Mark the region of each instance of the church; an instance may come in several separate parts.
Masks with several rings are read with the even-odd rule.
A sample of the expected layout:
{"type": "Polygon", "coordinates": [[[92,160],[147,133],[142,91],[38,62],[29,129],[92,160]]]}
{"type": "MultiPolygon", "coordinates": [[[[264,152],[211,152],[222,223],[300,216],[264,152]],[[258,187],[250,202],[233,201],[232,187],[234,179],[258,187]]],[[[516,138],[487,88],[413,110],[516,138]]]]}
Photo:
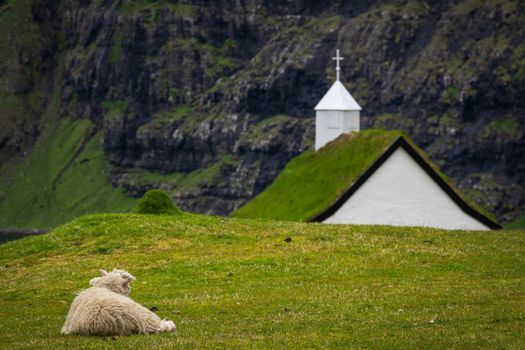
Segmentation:
{"type": "Polygon", "coordinates": [[[360,130],[360,106],[340,81],[339,49],[336,52],[336,80],[314,108],[316,115],[315,150],[306,152],[290,161],[284,170],[268,188],[251,201],[232,214],[237,217],[253,217],[283,220],[319,222],[333,224],[356,224],[402,226],[419,226],[445,229],[488,230],[501,228],[492,215],[472,201],[451,182],[428,157],[405,133],[398,131],[374,130],[360,130]]]}

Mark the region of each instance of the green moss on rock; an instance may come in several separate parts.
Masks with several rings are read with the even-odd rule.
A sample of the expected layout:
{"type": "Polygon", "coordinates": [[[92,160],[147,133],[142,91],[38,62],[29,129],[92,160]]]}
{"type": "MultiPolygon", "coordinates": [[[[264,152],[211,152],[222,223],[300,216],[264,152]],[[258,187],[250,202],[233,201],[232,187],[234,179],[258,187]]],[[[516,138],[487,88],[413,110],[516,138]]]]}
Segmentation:
{"type": "Polygon", "coordinates": [[[116,118],[117,118],[123,115],[127,107],[127,102],[122,100],[116,100],[114,101],[103,101],[102,104],[101,104],[105,111],[105,117],[109,119],[116,118]]]}
{"type": "Polygon", "coordinates": [[[503,119],[498,119],[492,121],[480,131],[478,135],[478,139],[482,141],[494,137],[498,137],[503,139],[512,140],[518,140],[522,135],[520,131],[519,124],[517,120],[511,116],[503,119]]]}

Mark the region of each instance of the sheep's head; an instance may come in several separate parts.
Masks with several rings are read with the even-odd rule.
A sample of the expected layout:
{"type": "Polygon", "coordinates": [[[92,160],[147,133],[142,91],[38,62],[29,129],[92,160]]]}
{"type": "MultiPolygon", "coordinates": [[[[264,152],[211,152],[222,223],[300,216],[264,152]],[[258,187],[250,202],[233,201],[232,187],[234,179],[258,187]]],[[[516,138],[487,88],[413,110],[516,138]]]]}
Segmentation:
{"type": "Polygon", "coordinates": [[[126,271],[122,270],[114,269],[111,273],[104,270],[100,270],[101,276],[94,278],[90,281],[90,285],[94,287],[107,288],[114,292],[124,295],[129,296],[131,290],[130,283],[136,278],[126,271]]]}

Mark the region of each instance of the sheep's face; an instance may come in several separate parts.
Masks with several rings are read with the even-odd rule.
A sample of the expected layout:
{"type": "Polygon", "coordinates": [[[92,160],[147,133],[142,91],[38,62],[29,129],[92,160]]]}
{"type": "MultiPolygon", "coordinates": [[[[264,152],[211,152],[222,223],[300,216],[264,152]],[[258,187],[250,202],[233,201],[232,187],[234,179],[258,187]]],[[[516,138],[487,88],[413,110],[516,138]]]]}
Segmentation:
{"type": "Polygon", "coordinates": [[[94,278],[90,281],[90,285],[94,287],[107,288],[114,292],[127,296],[131,293],[131,289],[130,284],[136,278],[127,272],[127,271],[115,269],[111,273],[104,270],[100,270],[102,276],[94,278]]]}

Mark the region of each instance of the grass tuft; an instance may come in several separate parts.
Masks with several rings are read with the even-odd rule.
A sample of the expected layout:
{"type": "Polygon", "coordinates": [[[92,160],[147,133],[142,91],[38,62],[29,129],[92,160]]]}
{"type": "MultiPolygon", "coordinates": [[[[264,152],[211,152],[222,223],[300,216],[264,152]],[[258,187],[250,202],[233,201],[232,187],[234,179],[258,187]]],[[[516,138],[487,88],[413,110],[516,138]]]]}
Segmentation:
{"type": "Polygon", "coordinates": [[[175,206],[169,195],[164,192],[160,190],[148,190],[138,202],[136,208],[135,206],[134,212],[140,214],[168,214],[172,215],[181,213],[180,209],[175,206]]]}

